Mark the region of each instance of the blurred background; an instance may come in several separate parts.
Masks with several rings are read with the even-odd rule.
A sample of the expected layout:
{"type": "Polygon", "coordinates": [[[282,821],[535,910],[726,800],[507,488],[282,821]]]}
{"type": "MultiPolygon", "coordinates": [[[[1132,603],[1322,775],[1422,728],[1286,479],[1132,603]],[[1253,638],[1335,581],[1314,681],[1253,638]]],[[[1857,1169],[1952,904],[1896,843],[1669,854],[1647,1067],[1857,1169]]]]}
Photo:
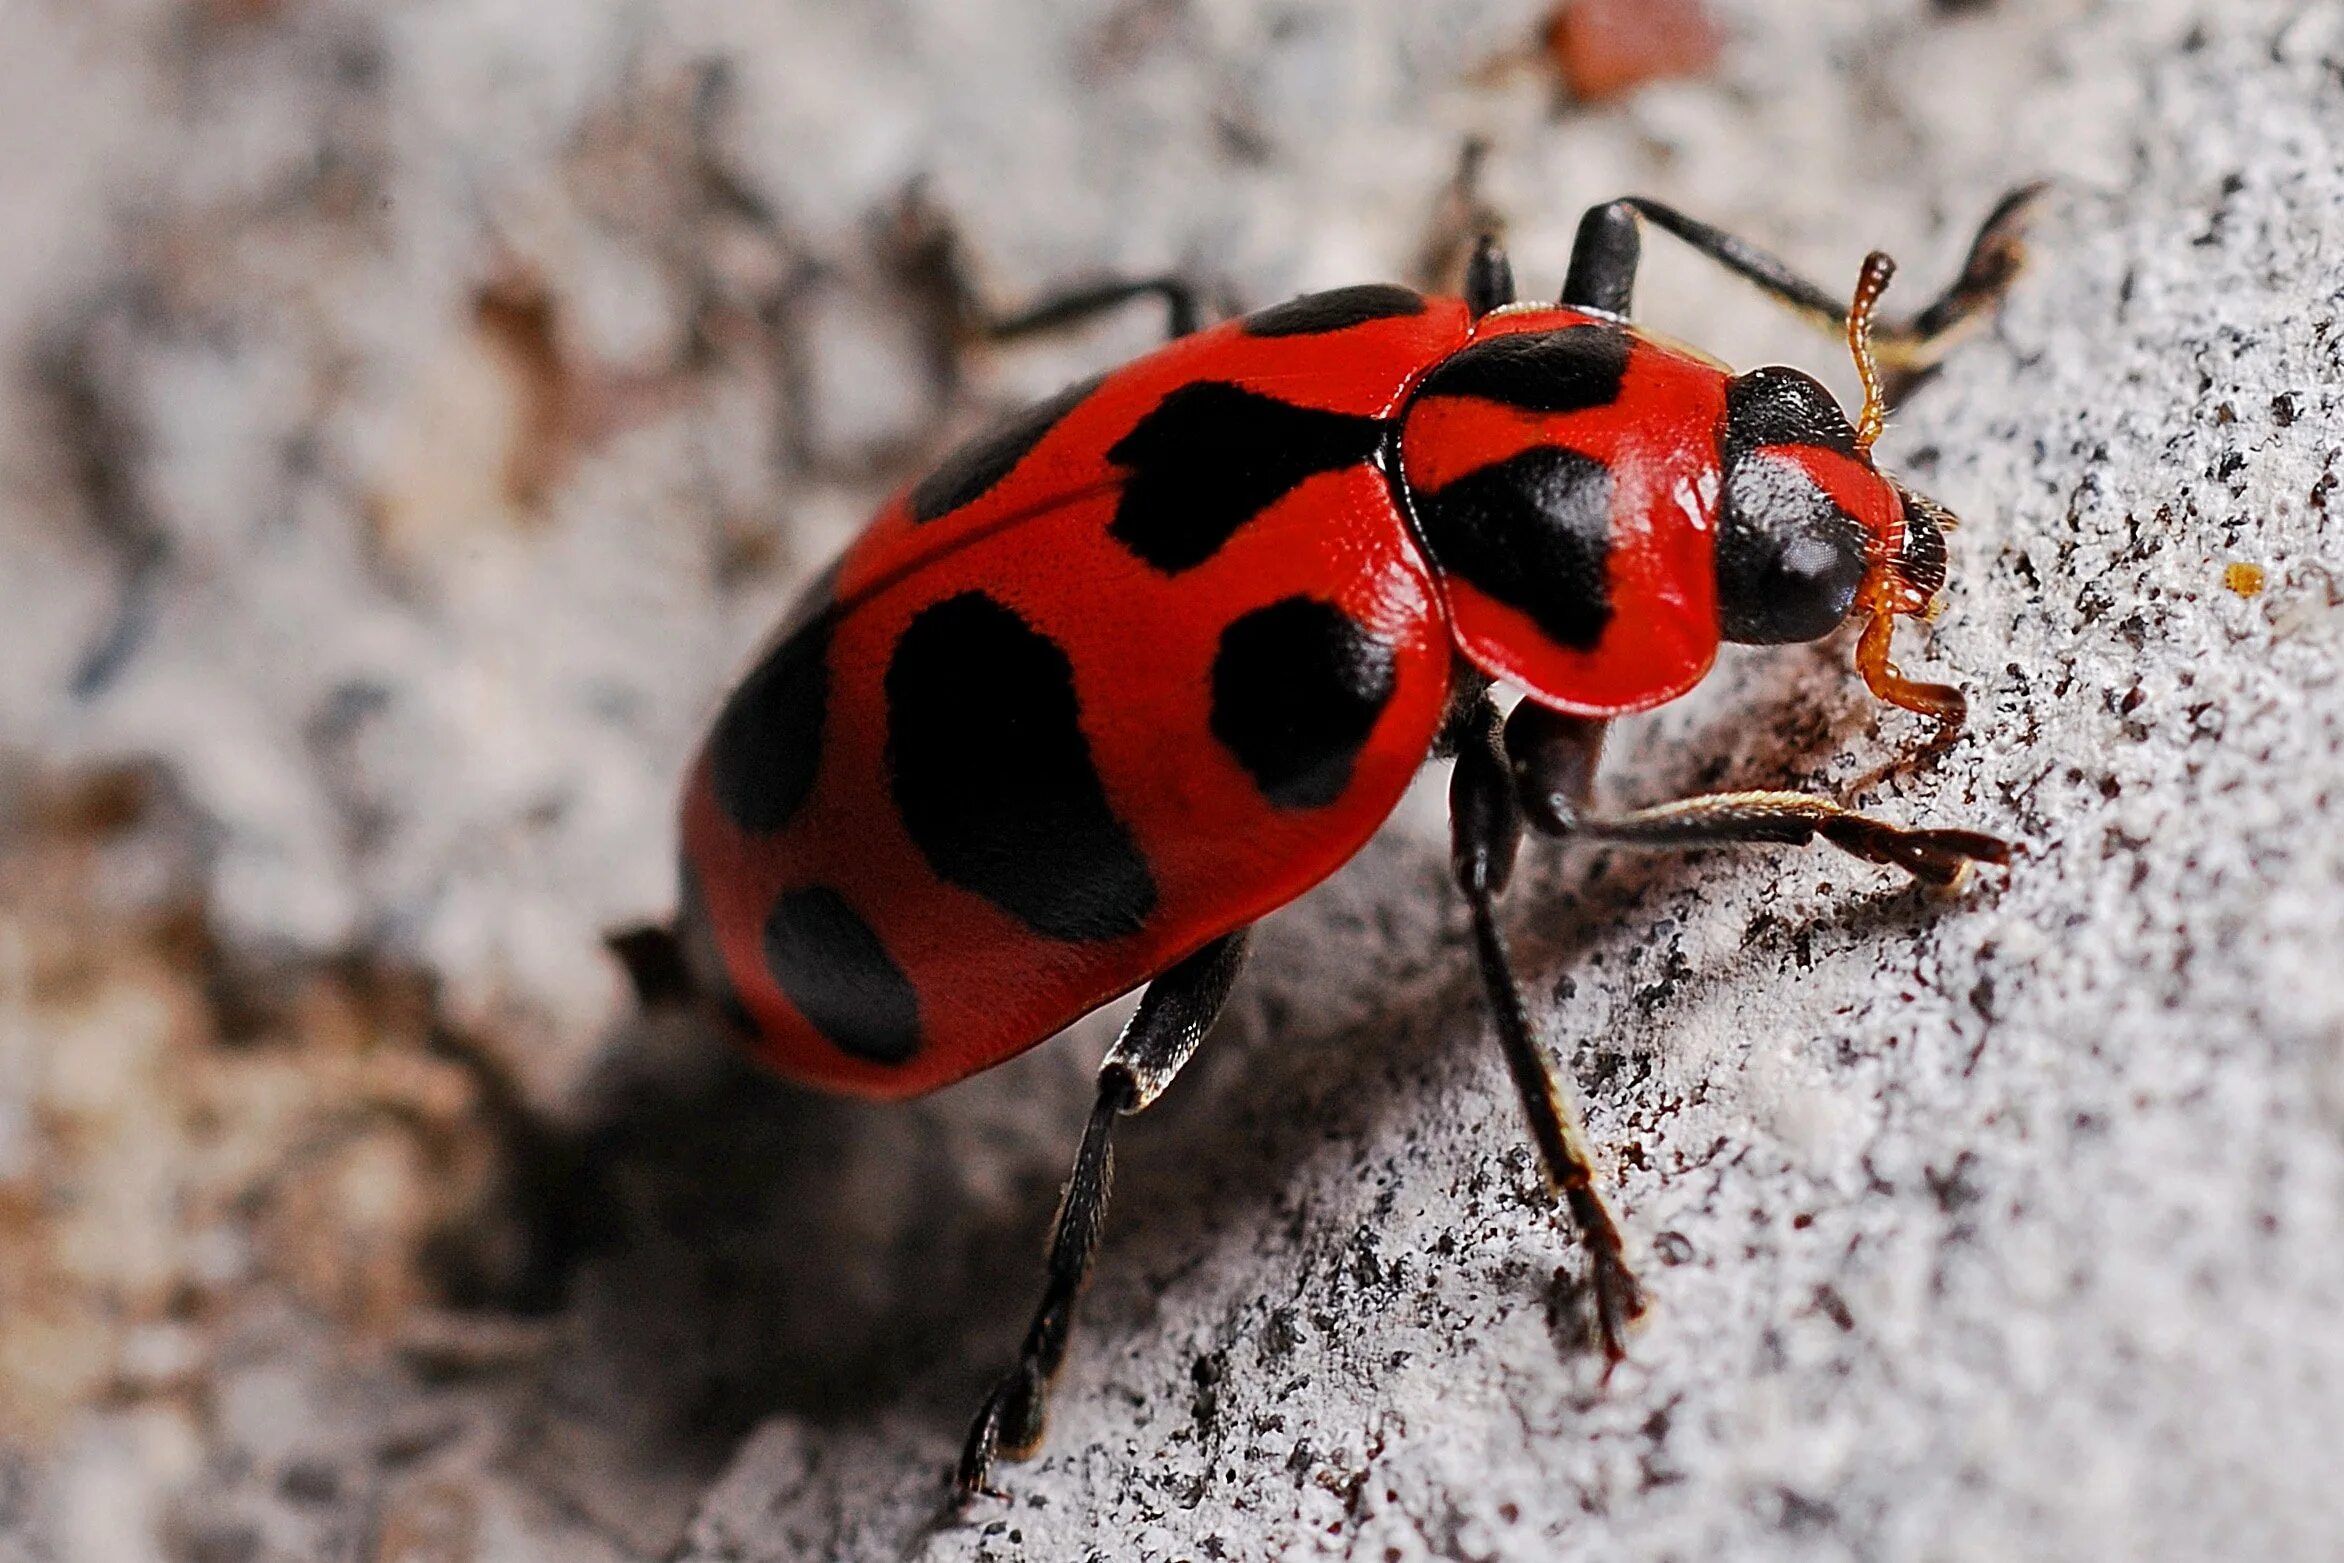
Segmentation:
{"type": "MultiPolygon", "coordinates": [[[[2338,1531],[2344,996],[2339,996],[2337,378],[2344,16],[2336,5],[2185,0],[670,0],[9,0],[0,11],[0,1557],[4,1560],[1056,1557],[2329,1557],[2338,1531]],[[716,700],[766,629],[884,493],[990,416],[1148,346],[1149,313],[1008,351],[965,339],[954,279],[1006,309],[1068,281],[1179,269],[1232,309],[1363,279],[1449,286],[1477,225],[1504,229],[1527,297],[1553,294],[1584,207],[1644,192],[1778,250],[1836,289],[1874,246],[1904,263],[1890,308],[1936,289],[2001,191],[2057,181],[2011,311],[1915,396],[1883,450],[1973,523],[1954,540],[1957,606],[1918,663],[1970,685],[1981,736],[1882,808],[2010,833],[2042,850],[1978,911],[1947,915],[1838,864],[1568,865],[1533,873],[1542,984],[1564,1006],[1638,1239],[1672,1274],[1641,1365],[1600,1396],[1545,1280],[1569,1252],[1542,1220],[1444,896],[1437,795],[1419,799],[1353,869],[1274,924],[1194,1100],[1128,1140],[1128,1179],[1047,1462],[1007,1473],[1020,1503],[953,1527],[932,1512],[961,1418],[1014,1339],[1108,1018],[938,1100],[888,1112],[815,1100],[753,1076],[698,1034],[635,1020],[600,935],[670,907],[676,777],[716,700]]],[[[1622,790],[1858,782],[1899,743],[1828,649],[1731,660],[1710,692],[1620,738],[1622,790]]],[[[1740,364],[1788,359],[1854,393],[1840,348],[1656,238],[1638,298],[1647,322],[1740,364]]]]}

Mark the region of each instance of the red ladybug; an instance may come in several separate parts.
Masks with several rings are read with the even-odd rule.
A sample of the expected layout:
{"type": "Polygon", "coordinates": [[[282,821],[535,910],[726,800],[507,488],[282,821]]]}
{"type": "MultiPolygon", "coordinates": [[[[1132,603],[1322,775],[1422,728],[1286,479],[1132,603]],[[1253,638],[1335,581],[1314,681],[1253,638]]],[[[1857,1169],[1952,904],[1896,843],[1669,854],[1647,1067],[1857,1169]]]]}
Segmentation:
{"type": "MultiPolygon", "coordinates": [[[[1073,294],[1003,328],[1029,330],[1152,293],[1169,303],[1177,341],[1010,418],[894,497],[790,616],[719,714],[683,794],[683,899],[670,950],[697,991],[731,1016],[771,1067],[807,1084],[879,1098],[924,1093],[1005,1060],[1141,983],[1146,993],[1110,1055],[1051,1240],[1047,1289],[1017,1363],[982,1407],[957,1472],[962,1494],[985,1490],[994,1457],[1031,1451],[1103,1219],[1112,1124],[1158,1097],[1208,1030],[1239,972],[1248,925],[1332,873],[1378,829],[1426,758],[1453,756],[1454,860],[1502,1043],[1551,1182],[1590,1250],[1600,1345],[1613,1361],[1642,1302],[1564,1087],[1537,1043],[1494,916],[1523,828],[1656,847],[1823,840],[1938,884],[2008,849],[1973,831],[1903,829],[1797,793],[1724,793],[1613,816],[1588,809],[1607,720],[1668,702],[1700,681],[1721,642],[1806,642],[1862,616],[1859,669],[1880,698],[1957,725],[1959,693],[1906,680],[1888,660],[1892,618],[1926,611],[1944,580],[1943,511],[1872,465],[1882,405],[1869,326],[1890,265],[1875,254],[1848,309],[1762,252],[1648,200],[1595,207],[1581,223],[1560,305],[1516,304],[1506,257],[1484,238],[1459,298],[1375,284],[1310,295],[1198,332],[1188,290],[1167,278],[1073,294]],[[1641,219],[1656,224],[1803,311],[1845,327],[1868,393],[1856,425],[1808,375],[1779,366],[1738,374],[1629,322],[1641,219]],[[1501,719],[1493,682],[1525,694],[1501,719]]],[[[1988,219],[1954,288],[1910,323],[1877,333],[1891,367],[1919,371],[2002,294],[2018,263],[2025,190],[1988,219]]]]}

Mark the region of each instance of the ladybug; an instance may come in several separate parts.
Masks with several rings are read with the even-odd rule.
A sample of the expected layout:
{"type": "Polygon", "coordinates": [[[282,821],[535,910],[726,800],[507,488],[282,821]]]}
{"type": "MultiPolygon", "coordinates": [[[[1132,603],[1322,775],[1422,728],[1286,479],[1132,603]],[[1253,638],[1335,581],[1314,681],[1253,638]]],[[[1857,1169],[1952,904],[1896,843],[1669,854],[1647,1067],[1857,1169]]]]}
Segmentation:
{"type": "Polygon", "coordinates": [[[1505,252],[1484,236],[1457,297],[1374,284],[1312,294],[1203,330],[1188,287],[1164,277],[1071,293],[999,328],[1013,335],[1153,295],[1167,305],[1174,341],[982,432],[890,500],[785,621],[720,711],[683,790],[681,907],[672,929],[622,949],[644,989],[691,987],[785,1077],[838,1092],[893,1099],[933,1090],[1008,1059],[1143,983],[1138,1007],[1108,1055],[1049,1244],[1046,1289],[1016,1362],[982,1405],[956,1471],[961,1496],[987,1491],[994,1460],[1032,1452],[1103,1222],[1114,1124],[1157,1100],[1201,1042],[1238,978],[1250,925],[1332,873],[1376,832],[1427,758],[1452,758],[1453,861],[1500,1040],[1552,1189],[1590,1253],[1594,1326],[1608,1365],[1644,1304],[1566,1088],[1538,1043],[1494,911],[1524,831],[1657,848],[1823,841],[1941,886],[2009,848],[1972,830],[1902,828],[1799,792],[1727,792],[1611,815],[1589,802],[1607,722],[1683,695],[1709,670],[1721,642],[1811,642],[1861,618],[1856,665],[1878,698],[1957,728],[1960,693],[1905,678],[1889,657],[1894,619],[1929,611],[1945,578],[1945,511],[1873,465],[1884,401],[1879,365],[1917,374],[1994,305],[2017,272],[2028,189],[1988,218],[1954,287],[1909,323],[1873,328],[1891,263],[1873,254],[1848,307],[1762,251],[1650,200],[1613,200],[1581,221],[1559,304],[1517,303],[1505,252]],[[1814,378],[1782,366],[1739,373],[1631,323],[1631,295],[1646,221],[1847,336],[1867,394],[1854,424],[1814,378]],[[1507,716],[1492,695],[1500,682],[1523,692],[1507,716]]]}

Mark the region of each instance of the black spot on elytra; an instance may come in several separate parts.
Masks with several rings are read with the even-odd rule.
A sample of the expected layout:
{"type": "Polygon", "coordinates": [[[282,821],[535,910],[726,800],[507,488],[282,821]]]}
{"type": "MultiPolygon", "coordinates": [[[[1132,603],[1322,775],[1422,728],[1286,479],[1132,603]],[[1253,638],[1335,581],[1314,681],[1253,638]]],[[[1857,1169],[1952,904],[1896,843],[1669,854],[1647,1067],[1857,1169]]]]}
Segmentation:
{"type": "Polygon", "coordinates": [[[1272,804],[1293,809],[1320,807],[1336,801],[1349,784],[1358,754],[1391,697],[1395,686],[1395,650],[1331,603],[1295,595],[1242,615],[1223,629],[1212,671],[1211,732],[1237,757],[1272,804]]]}
{"type": "Polygon", "coordinates": [[[805,803],[818,774],[829,681],[827,653],[834,618],[826,602],[757,664],[729,698],[714,727],[710,745],[710,784],[720,808],[737,829],[754,836],[783,828],[805,803]]]}
{"type": "Polygon", "coordinates": [[[1390,284],[1365,284],[1305,295],[1246,316],[1241,324],[1245,334],[1263,339],[1332,333],[1378,319],[1421,315],[1427,307],[1422,296],[1409,288],[1390,284]]]}
{"type": "Polygon", "coordinates": [[[934,521],[980,498],[999,483],[1071,412],[1095,390],[1103,377],[1093,377],[1017,413],[959,445],[910,490],[907,503],[912,520],[922,523],[934,521]]]}
{"type": "Polygon", "coordinates": [[[1080,721],[1072,664],[1063,650],[1004,604],[972,590],[922,610],[897,641],[885,678],[888,713],[887,759],[896,807],[913,841],[940,877],[988,899],[1044,937],[1065,941],[1105,940],[1138,932],[1157,903],[1152,874],[1130,833],[1112,811],[1080,721]]]}
{"type": "Polygon", "coordinates": [[[1313,475],[1365,461],[1377,450],[1386,426],[1377,419],[1304,408],[1224,382],[1195,382],[1176,389],[1107,452],[1111,461],[1129,470],[1108,532],[1139,558],[1165,573],[1178,573],[1206,562],[1252,518],[1313,475]]]}
{"type": "Polygon", "coordinates": [[[1715,545],[1721,633],[1729,641],[1748,644],[1781,644],[1814,640],[1830,632],[1846,617],[1867,568],[1866,543],[1862,525],[1842,511],[1795,460],[1761,451],[1729,459],[1715,545]]]}
{"type": "Polygon", "coordinates": [[[1829,391],[1805,372],[1781,366],[1754,369],[1729,381],[1727,389],[1726,459],[1770,445],[1795,444],[1823,447],[1856,458],[1855,432],[1829,391]]]}
{"type": "Polygon", "coordinates": [[[1619,398],[1632,343],[1625,331],[1604,325],[1579,325],[1548,332],[1525,332],[1487,338],[1449,357],[1425,379],[1418,394],[1478,397],[1533,412],[1558,414],[1608,406],[1619,398]]]}
{"type": "Polygon", "coordinates": [[[1429,493],[1419,492],[1415,499],[1426,546],[1438,568],[1530,617],[1546,636],[1567,647],[1592,651],[1612,618],[1607,568],[1611,541],[1611,475],[1601,461],[1560,447],[1538,446],[1473,471],[1429,493]]]}
{"type": "Polygon", "coordinates": [[[844,1053],[874,1064],[900,1065],[918,1053],[921,1037],[917,996],[905,974],[873,930],[834,889],[814,887],[784,893],[775,902],[763,929],[763,952],[768,969],[783,993],[810,1023],[844,1053]]]}

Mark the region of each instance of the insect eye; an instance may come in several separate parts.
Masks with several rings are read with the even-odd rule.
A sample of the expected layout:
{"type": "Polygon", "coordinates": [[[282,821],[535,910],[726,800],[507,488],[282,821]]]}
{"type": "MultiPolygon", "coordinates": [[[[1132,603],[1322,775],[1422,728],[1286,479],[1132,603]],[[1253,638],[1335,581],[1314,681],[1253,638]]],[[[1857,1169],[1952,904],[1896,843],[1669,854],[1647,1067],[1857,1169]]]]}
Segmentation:
{"type": "Polygon", "coordinates": [[[1867,568],[1865,538],[1859,523],[1842,511],[1797,461],[1785,453],[1759,451],[1735,461],[1729,469],[1715,553],[1722,633],[1730,642],[1774,644],[1815,640],[1835,629],[1850,610],[1867,568]]]}

